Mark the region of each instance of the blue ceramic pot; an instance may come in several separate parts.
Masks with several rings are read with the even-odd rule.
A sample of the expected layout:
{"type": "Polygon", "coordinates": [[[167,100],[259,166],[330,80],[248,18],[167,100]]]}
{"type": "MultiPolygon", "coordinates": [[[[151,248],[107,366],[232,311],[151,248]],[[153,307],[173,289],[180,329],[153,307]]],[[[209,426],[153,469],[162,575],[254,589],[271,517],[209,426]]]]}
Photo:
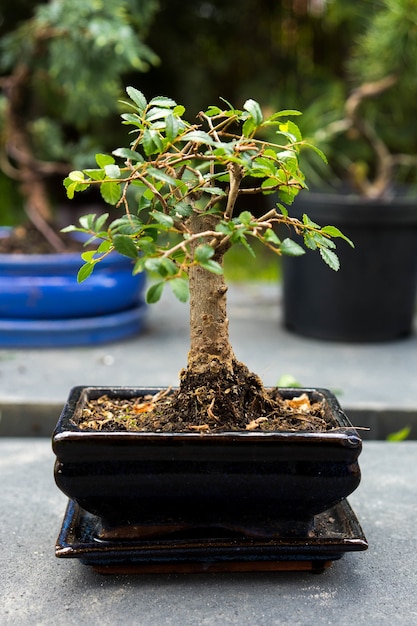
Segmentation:
{"type": "Polygon", "coordinates": [[[314,400],[324,400],[326,413],[337,421],[338,428],[322,433],[296,432],[231,432],[202,435],[195,433],[88,432],[80,430],[76,425],[77,416],[87,400],[102,396],[129,398],[159,391],[155,389],[77,387],[72,390],[53,436],[53,448],[56,455],[55,479],[59,488],[86,511],[100,517],[99,538],[123,538],[177,528],[211,527],[232,529],[245,535],[264,537],[300,535],[307,537],[314,524],[314,516],[328,509],[348,496],[360,483],[358,459],[361,449],[361,440],[331,393],[326,390],[285,389],[281,391],[285,398],[305,392],[314,400]]]}
{"type": "Polygon", "coordinates": [[[82,283],[77,283],[77,273],[82,263],[79,253],[30,255],[20,254],[0,254],[0,346],[42,346],[98,343],[121,338],[136,333],[142,328],[144,317],[143,291],[145,284],[145,274],[132,275],[132,260],[116,253],[111,254],[98,264],[90,277],[82,283]]]}
{"type": "Polygon", "coordinates": [[[140,302],[145,280],[144,274],[132,275],[132,260],[116,253],[108,256],[96,266],[91,276],[82,283],[77,283],[77,273],[83,262],[78,253],[40,255],[0,254],[0,319],[65,319],[105,315],[132,308],[140,302]]]}

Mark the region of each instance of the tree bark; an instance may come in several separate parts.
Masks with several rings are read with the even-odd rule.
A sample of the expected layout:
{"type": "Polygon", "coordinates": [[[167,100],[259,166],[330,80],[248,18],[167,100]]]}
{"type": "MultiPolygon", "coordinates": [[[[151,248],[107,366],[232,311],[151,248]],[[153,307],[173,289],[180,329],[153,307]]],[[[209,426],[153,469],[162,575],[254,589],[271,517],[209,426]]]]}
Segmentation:
{"type": "MultiPolygon", "coordinates": [[[[224,368],[232,372],[233,368],[234,354],[229,339],[229,324],[226,309],[227,300],[226,296],[227,288],[223,275],[216,274],[205,269],[199,265],[192,265],[189,270],[190,302],[190,349],[188,357],[188,370],[196,374],[207,372],[213,374],[224,368]]],[[[217,219],[216,215],[201,215],[194,213],[190,221],[191,231],[196,233],[215,229],[217,219]]],[[[223,265],[223,254],[214,256],[214,260],[223,265]]],[[[194,243],[194,249],[201,242],[194,243]]]]}
{"type": "Polygon", "coordinates": [[[23,64],[19,64],[11,76],[4,80],[6,99],[5,131],[6,139],[6,152],[5,156],[7,175],[19,181],[24,200],[26,214],[35,227],[45,238],[56,252],[65,252],[65,246],[60,238],[52,228],[52,213],[44,175],[58,172],[66,175],[70,167],[63,164],[42,163],[36,159],[33,153],[30,137],[27,128],[27,121],[24,114],[20,115],[20,111],[25,101],[25,89],[30,80],[29,68],[23,64]],[[16,162],[15,168],[6,160],[10,158],[16,162]]]}

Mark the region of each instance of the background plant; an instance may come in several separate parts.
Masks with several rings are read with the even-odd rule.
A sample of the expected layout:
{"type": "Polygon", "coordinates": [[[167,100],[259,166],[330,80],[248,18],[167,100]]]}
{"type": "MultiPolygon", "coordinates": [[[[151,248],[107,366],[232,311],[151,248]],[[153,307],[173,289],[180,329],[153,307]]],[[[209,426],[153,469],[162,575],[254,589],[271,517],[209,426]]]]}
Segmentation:
{"type": "Polygon", "coordinates": [[[327,154],[337,178],[361,194],[373,198],[382,197],[394,192],[394,185],[416,182],[417,162],[417,131],[414,112],[417,88],[417,3],[413,0],[382,0],[370,3],[370,9],[363,19],[362,28],[354,39],[346,63],[348,74],[343,91],[334,99],[326,100],[327,94],[315,102],[310,113],[310,129],[304,128],[327,154]]]}
{"type": "Polygon", "coordinates": [[[117,110],[117,101],[122,91],[122,77],[130,71],[143,72],[152,64],[157,62],[157,56],[143,43],[157,7],[156,0],[117,0],[113,2],[78,0],[51,0],[35,7],[31,17],[16,24],[14,29],[3,34],[0,41],[0,60],[2,96],[0,102],[1,159],[0,164],[5,175],[19,183],[28,215],[59,249],[60,243],[47,226],[51,219],[51,205],[60,199],[60,186],[53,184],[72,168],[93,162],[94,154],[117,139],[110,121],[117,110]]]}

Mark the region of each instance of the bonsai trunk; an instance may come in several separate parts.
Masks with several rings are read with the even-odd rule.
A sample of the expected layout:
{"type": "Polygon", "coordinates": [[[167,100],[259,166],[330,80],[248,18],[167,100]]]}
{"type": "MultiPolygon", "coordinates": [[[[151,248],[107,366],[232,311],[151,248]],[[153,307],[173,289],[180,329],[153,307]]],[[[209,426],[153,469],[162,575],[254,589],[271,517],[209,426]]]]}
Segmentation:
{"type": "MultiPolygon", "coordinates": [[[[220,366],[232,373],[233,369],[234,354],[229,339],[229,327],[226,308],[227,304],[226,294],[227,290],[223,274],[216,274],[204,268],[200,265],[192,265],[189,271],[190,301],[190,351],[188,357],[188,369],[195,374],[209,373],[213,374],[218,373],[220,366]]],[[[211,215],[201,216],[195,214],[191,221],[191,231],[195,233],[214,229],[217,221],[216,216],[211,215]]],[[[224,252],[216,253],[215,259],[222,267],[224,252]]],[[[197,241],[194,247],[201,243],[197,241]]]]}
{"type": "MultiPolygon", "coordinates": [[[[169,406],[163,408],[167,422],[179,424],[179,429],[187,422],[191,429],[204,430],[231,430],[244,428],[250,420],[271,412],[271,401],[267,396],[260,379],[236,359],[229,340],[229,327],[226,309],[226,297],[227,289],[223,275],[211,272],[196,264],[189,268],[190,296],[190,347],[187,368],[181,372],[179,390],[169,401],[169,406]]],[[[192,233],[214,231],[218,220],[217,215],[202,215],[195,212],[190,220],[189,226],[192,233]]],[[[221,245],[217,250],[213,259],[222,265],[227,246],[221,245]]],[[[193,242],[194,249],[204,241],[197,240],[193,242]]]]}

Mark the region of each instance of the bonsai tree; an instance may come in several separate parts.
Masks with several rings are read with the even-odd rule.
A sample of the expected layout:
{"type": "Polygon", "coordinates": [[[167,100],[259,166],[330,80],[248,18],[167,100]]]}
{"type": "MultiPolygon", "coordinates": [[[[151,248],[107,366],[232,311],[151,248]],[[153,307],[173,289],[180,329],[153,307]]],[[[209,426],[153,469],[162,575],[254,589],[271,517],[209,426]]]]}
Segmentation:
{"type": "MultiPolygon", "coordinates": [[[[165,428],[158,406],[162,401],[164,419],[181,430],[188,419],[197,429],[245,428],[248,422],[256,427],[269,415],[268,428],[277,427],[272,418],[277,412],[277,403],[266,394],[259,379],[236,359],[229,340],[223,263],[224,255],[231,246],[241,244],[251,253],[251,240],[256,239],[278,254],[302,254],[305,250],[290,239],[278,237],[276,226],[288,227],[303,235],[305,246],[319,251],[323,259],[335,270],[339,267],[333,237],[347,238],[333,226],[320,227],[304,215],[302,222],[291,217],[282,202],[257,219],[248,210],[235,215],[236,199],[242,194],[270,194],[278,192],[281,201],[290,206],[298,191],[306,186],[298,162],[300,150],[306,146],[295,123],[285,118],[299,113],[295,111],[281,111],[264,118],[260,105],[255,100],[247,100],[240,111],[225,101],[224,107],[212,106],[199,114],[199,122],[194,125],[183,120],[184,108],[170,98],[157,97],[148,102],[141,91],[128,87],[130,113],[122,114],[123,124],[130,126],[132,139],[129,147],[118,148],[110,155],[97,154],[97,168],[71,172],[65,181],[68,196],[98,186],[105,201],[117,207],[123,207],[126,214],[106,224],[108,215],[86,215],[80,219],[80,226],[68,226],[65,231],[79,230],[101,240],[97,248],[82,253],[84,262],[77,278],[84,281],[100,261],[114,249],[132,259],[134,273],[149,269],[156,278],[148,290],[147,301],[151,303],[158,301],[166,284],[182,302],[190,299],[190,348],[187,367],[181,374],[179,391],[147,408],[149,416],[158,416],[158,427],[165,428]],[[272,127],[276,132],[274,142],[260,138],[261,133],[272,127]],[[258,182],[253,188],[241,187],[246,177],[258,182]]],[[[142,415],[141,428],[146,423],[142,415]]]]}
{"type": "Polygon", "coordinates": [[[155,0],[117,0],[110,2],[93,3],[86,0],[50,0],[35,7],[31,17],[0,38],[0,167],[4,175],[18,183],[27,217],[57,251],[63,250],[63,243],[53,228],[53,206],[59,199],[59,194],[54,193],[54,184],[75,167],[94,161],[94,153],[103,148],[104,125],[117,110],[117,100],[123,91],[121,76],[130,71],[144,71],[158,59],[143,42],[149,25],[157,7],[155,0]]]}
{"type": "Polygon", "coordinates": [[[368,15],[366,27],[353,46],[348,68],[351,78],[356,85],[346,99],[341,117],[315,131],[314,140],[331,157],[337,171],[359,194],[371,198],[385,197],[394,192],[394,182],[416,182],[416,162],[415,101],[417,90],[417,6],[414,0],[382,0],[368,15]]]}

